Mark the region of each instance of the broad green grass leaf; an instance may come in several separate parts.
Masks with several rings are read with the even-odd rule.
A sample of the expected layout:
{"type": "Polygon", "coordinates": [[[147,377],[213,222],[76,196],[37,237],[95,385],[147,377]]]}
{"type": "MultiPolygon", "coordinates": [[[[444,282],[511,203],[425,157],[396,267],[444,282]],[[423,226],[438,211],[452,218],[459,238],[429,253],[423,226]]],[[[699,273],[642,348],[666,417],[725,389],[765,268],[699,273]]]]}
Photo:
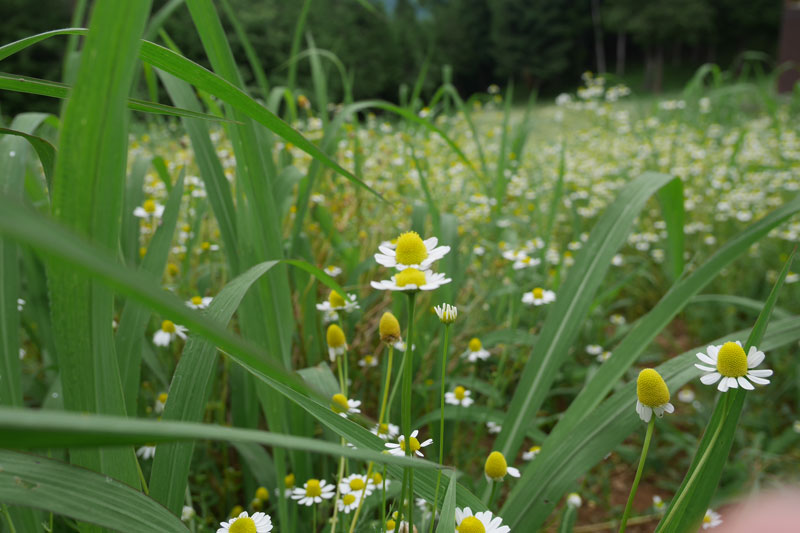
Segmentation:
{"type": "Polygon", "coordinates": [[[127,485],[106,476],[52,459],[6,450],[0,450],[0,501],[12,504],[30,506],[124,533],[132,532],[143,533],[188,533],[189,529],[175,516],[151,499],[127,485]]]}
{"type": "MultiPolygon", "coordinates": [[[[698,303],[721,304],[732,306],[738,309],[747,309],[758,313],[764,308],[764,302],[745,297],[735,295],[715,294],[702,294],[693,297],[690,303],[698,303]]],[[[777,306],[774,306],[772,312],[775,318],[780,319],[791,317],[791,313],[777,306]]]]}
{"type": "Polygon", "coordinates": [[[684,264],[684,222],[685,218],[684,205],[683,182],[679,180],[674,180],[657,192],[667,232],[666,247],[667,260],[665,264],[669,278],[673,280],[680,278],[684,264]]]}
{"type": "Polygon", "coordinates": [[[455,533],[455,517],[456,501],[457,485],[455,472],[449,472],[450,479],[447,490],[444,497],[444,501],[440,513],[439,522],[436,529],[436,533],[455,533]]]}
{"type": "MultiPolygon", "coordinates": [[[[698,528],[715,492],[728,458],[745,398],[749,394],[758,394],[760,387],[757,386],[755,391],[746,391],[741,388],[732,389],[720,394],[711,420],[708,424],[688,472],[655,531],[668,533],[687,531],[698,528]]],[[[744,346],[745,353],[753,346],[760,346],[780,290],[789,271],[796,251],[796,247],[787,260],[765,304],[756,321],[744,346]]]]}
{"type": "Polygon", "coordinates": [[[614,203],[608,207],[593,229],[588,241],[578,254],[566,281],[559,290],[558,298],[550,310],[520,379],[495,447],[507,457],[515,457],[524,436],[524,430],[535,415],[546,396],[558,370],[566,358],[570,346],[574,340],[609,267],[612,258],[629,233],[633,220],[639,213],[650,196],[673,178],[667,175],[647,172],[626,185],[620,192],[614,203]]]}
{"type": "Polygon", "coordinates": [[[56,151],[54,146],[48,141],[40,137],[24,132],[6,128],[0,128],[0,135],[14,135],[23,138],[29,142],[36,152],[42,165],[48,184],[52,183],[52,177],[56,151]]]}

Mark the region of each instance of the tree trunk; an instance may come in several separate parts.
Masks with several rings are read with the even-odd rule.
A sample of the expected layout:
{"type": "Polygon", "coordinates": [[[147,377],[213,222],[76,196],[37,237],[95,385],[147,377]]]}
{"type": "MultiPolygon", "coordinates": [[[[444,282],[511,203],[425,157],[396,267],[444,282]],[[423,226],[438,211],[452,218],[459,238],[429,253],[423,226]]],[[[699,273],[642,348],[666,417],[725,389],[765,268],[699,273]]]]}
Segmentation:
{"type": "Polygon", "coordinates": [[[594,35],[597,70],[601,74],[606,72],[606,66],[603,34],[600,13],[599,0],[592,0],[591,4],[593,27],[594,25],[594,35]]]}
{"type": "Polygon", "coordinates": [[[619,32],[617,35],[616,54],[616,74],[619,76],[623,76],[625,71],[626,49],[626,34],[623,32],[619,32]]]}

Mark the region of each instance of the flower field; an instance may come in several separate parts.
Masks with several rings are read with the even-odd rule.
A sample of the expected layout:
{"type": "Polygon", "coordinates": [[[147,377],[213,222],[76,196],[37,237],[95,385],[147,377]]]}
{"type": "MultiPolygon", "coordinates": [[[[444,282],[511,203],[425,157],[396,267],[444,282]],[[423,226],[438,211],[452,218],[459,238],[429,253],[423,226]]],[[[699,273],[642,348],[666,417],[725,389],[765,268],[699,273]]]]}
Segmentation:
{"type": "Polygon", "coordinates": [[[60,115],[29,112],[9,118],[0,135],[0,532],[372,533],[377,532],[496,533],[539,531],[691,532],[734,524],[740,498],[797,484],[800,434],[800,269],[792,263],[800,233],[800,95],[775,95],[773,75],[747,76],[706,65],[680,92],[661,97],[639,95],[608,77],[585,73],[574,91],[552,99],[521,101],[513,83],[464,97],[449,82],[425,99],[416,90],[401,104],[372,100],[332,102],[327,85],[333,75],[347,88],[347,66],[310,42],[289,68],[310,68],[314,86],[245,86],[238,68],[252,58],[234,58],[212,1],[187,3],[211,65],[210,70],[182,56],[166,36],[144,39],[150,2],[97,2],[88,29],[59,30],[0,46],[0,61],[45,39],[86,40],[70,86],[0,74],[0,89],[64,99],[60,115]],[[129,98],[140,77],[167,98],[129,98]]]}

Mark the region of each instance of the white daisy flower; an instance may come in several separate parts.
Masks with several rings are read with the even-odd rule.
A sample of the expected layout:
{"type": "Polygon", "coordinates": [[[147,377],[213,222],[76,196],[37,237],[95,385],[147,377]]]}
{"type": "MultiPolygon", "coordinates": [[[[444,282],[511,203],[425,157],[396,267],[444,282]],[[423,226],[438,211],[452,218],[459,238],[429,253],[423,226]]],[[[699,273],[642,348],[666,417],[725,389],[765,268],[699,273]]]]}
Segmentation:
{"type": "Polygon", "coordinates": [[[17,309],[20,313],[22,311],[26,302],[24,299],[20,298],[18,298],[17,301],[17,309]]]}
{"type": "Polygon", "coordinates": [[[524,294],[522,298],[522,302],[528,305],[541,306],[555,301],[556,297],[555,293],[550,290],[545,290],[540,287],[536,287],[531,291],[524,294]]]}
{"type": "Polygon", "coordinates": [[[358,308],[357,297],[355,294],[347,294],[346,299],[340,295],[337,291],[332,290],[327,301],[315,305],[318,310],[326,313],[331,312],[344,311],[349,313],[358,308]]]}
{"type": "Polygon", "coordinates": [[[513,467],[509,467],[503,454],[498,451],[493,451],[487,458],[485,464],[485,474],[487,481],[502,482],[507,474],[508,475],[518,478],[520,474],[519,470],[513,467]]]}
{"type": "Polygon", "coordinates": [[[338,393],[333,395],[331,401],[331,408],[333,411],[341,416],[346,418],[348,414],[355,414],[361,412],[359,408],[361,404],[361,401],[346,398],[344,394],[338,393]]]}
{"type": "Polygon", "coordinates": [[[471,392],[462,386],[458,386],[451,392],[445,393],[445,403],[452,405],[456,405],[464,407],[468,407],[474,403],[474,401],[470,396],[471,392]]]}
{"type": "Polygon", "coordinates": [[[769,384],[769,380],[765,379],[774,373],[769,369],[755,370],[764,360],[765,354],[752,345],[746,356],[740,341],[735,342],[728,342],[720,346],[707,346],[707,354],[701,353],[696,354],[698,358],[703,364],[694,364],[699,369],[707,373],[700,378],[703,384],[710,385],[719,382],[718,391],[725,392],[730,388],[736,388],[740,386],[748,391],[755,388],[753,383],[763,385],[769,384]]]}
{"type": "Polygon", "coordinates": [[[326,339],[328,346],[330,362],[336,361],[336,357],[345,354],[348,348],[343,330],[341,328],[338,324],[329,324],[326,334],[326,339]]]}
{"type": "Polygon", "coordinates": [[[534,459],[541,451],[541,447],[536,445],[530,447],[527,451],[522,454],[522,459],[526,461],[530,461],[534,459]]]}
{"type": "Polygon", "coordinates": [[[526,255],[522,258],[515,261],[512,266],[514,270],[519,270],[532,267],[538,266],[541,262],[541,260],[537,258],[532,258],[526,255]]]}
{"type": "Polygon", "coordinates": [[[165,407],[166,402],[168,398],[168,393],[163,392],[158,395],[154,407],[154,411],[157,413],[162,413],[165,407]]]}
{"type": "Polygon", "coordinates": [[[136,454],[139,457],[143,460],[147,460],[153,458],[155,454],[156,449],[156,445],[145,445],[137,449],[136,454]]]}
{"type": "Polygon", "coordinates": [[[625,325],[626,324],[626,320],[624,316],[620,314],[612,314],[609,319],[612,324],[619,326],[625,325]]]}
{"type": "Polygon", "coordinates": [[[711,509],[707,509],[704,517],[702,523],[702,527],[704,530],[714,528],[722,524],[723,521],[720,514],[716,512],[711,509]]]}
{"type": "Polygon", "coordinates": [[[636,409],[637,413],[644,422],[649,422],[654,412],[660,419],[665,412],[670,413],[674,412],[674,406],[669,402],[670,398],[670,394],[666,384],[660,374],[655,369],[643,369],[640,373],[637,379],[637,396],[636,409]]]}
{"type": "Polygon", "coordinates": [[[423,241],[417,232],[412,231],[401,234],[397,239],[395,248],[381,245],[379,249],[381,253],[375,254],[375,261],[388,268],[393,267],[401,271],[408,268],[413,268],[419,270],[425,270],[436,261],[440,259],[450,251],[450,246],[443,246],[437,247],[438,239],[433,237],[423,241]]]}
{"type": "Polygon", "coordinates": [[[148,199],[144,201],[143,205],[135,208],[133,212],[134,216],[141,218],[152,218],[159,219],[162,217],[165,207],[152,199],[148,199]]]}
{"type": "Polygon", "coordinates": [[[693,390],[688,388],[684,388],[679,391],[678,396],[679,401],[686,403],[692,403],[695,399],[695,394],[693,390]]]}
{"type": "MultiPolygon", "coordinates": [[[[404,353],[407,347],[406,342],[402,340],[399,340],[392,345],[394,349],[404,353]]],[[[415,344],[411,346],[413,350],[416,350],[416,346],[415,344]]]]}
{"type": "Polygon", "coordinates": [[[573,508],[579,508],[582,504],[582,500],[579,494],[575,492],[573,492],[568,495],[567,500],[567,505],[573,508]]]}
{"type": "Polygon", "coordinates": [[[446,324],[450,324],[454,323],[457,317],[457,308],[449,304],[443,304],[440,306],[435,306],[434,310],[437,315],[442,323],[446,324]]]}
{"type": "Polygon", "coordinates": [[[373,479],[369,478],[365,475],[356,474],[352,474],[344,478],[343,478],[339,485],[339,490],[341,494],[355,493],[360,496],[366,495],[367,496],[371,495],[375,489],[373,479]]]}
{"type": "Polygon", "coordinates": [[[389,280],[375,281],[371,281],[371,286],[378,290],[407,291],[415,291],[419,290],[426,291],[434,290],[445,284],[453,281],[442,273],[434,273],[429,270],[420,271],[419,269],[409,267],[395,275],[389,280]]]}
{"type": "Polygon", "coordinates": [[[341,498],[337,502],[338,510],[343,513],[348,514],[352,511],[356,510],[363,496],[361,492],[350,492],[348,493],[343,493],[341,498]]]}
{"type": "Polygon", "coordinates": [[[654,509],[660,513],[663,513],[665,510],[666,504],[659,495],[654,495],[652,499],[654,509]]]}
{"type": "Polygon", "coordinates": [[[332,277],[336,277],[342,273],[342,269],[338,267],[333,265],[328,265],[330,266],[327,266],[323,269],[325,273],[332,277]]]}
{"type": "Polygon", "coordinates": [[[372,368],[378,366],[378,358],[372,355],[366,355],[357,363],[363,368],[372,368]]]}
{"type": "Polygon", "coordinates": [[[323,323],[328,324],[335,322],[338,322],[339,318],[339,316],[337,312],[333,311],[328,311],[323,313],[323,323]]]}
{"type": "Polygon", "coordinates": [[[294,488],[292,494],[291,498],[297,501],[299,505],[303,505],[310,506],[316,503],[320,503],[324,500],[333,498],[335,494],[335,485],[329,484],[324,480],[310,479],[303,484],[303,488],[294,488]]]}
{"type": "Polygon", "coordinates": [[[270,516],[262,512],[256,512],[250,518],[247,511],[243,511],[236,517],[232,518],[227,522],[222,522],[216,533],[268,533],[272,531],[273,525],[270,516]],[[236,522],[240,523],[235,526],[236,522]]]}
{"type": "Polygon", "coordinates": [[[181,521],[188,522],[196,517],[196,513],[192,506],[183,506],[181,513],[181,521]]]}
{"type": "Polygon", "coordinates": [[[476,362],[479,360],[487,360],[490,356],[489,351],[483,348],[481,341],[477,337],[471,339],[469,343],[466,351],[462,353],[461,358],[467,358],[469,362],[476,362]]]}
{"type": "Polygon", "coordinates": [[[501,432],[502,430],[502,425],[499,424],[493,421],[487,421],[486,424],[487,429],[490,434],[497,434],[501,432]]]}
{"type": "MultiPolygon", "coordinates": [[[[417,436],[420,430],[414,430],[410,435],[410,445],[412,456],[415,454],[420,457],[425,457],[419,450],[433,443],[433,439],[428,439],[421,443],[418,441],[417,436]]],[[[391,455],[402,456],[406,455],[405,439],[405,435],[399,435],[397,443],[387,442],[385,445],[391,455]]]]}
{"type": "Polygon", "coordinates": [[[592,344],[586,346],[585,350],[587,354],[595,356],[602,354],[603,350],[602,346],[596,344],[592,344]]]}
{"type": "Polygon", "coordinates": [[[390,423],[382,423],[381,424],[377,424],[371,429],[371,433],[377,436],[384,440],[393,440],[398,436],[400,431],[398,426],[390,423]]]}
{"type": "Polygon", "coordinates": [[[208,296],[206,297],[202,297],[198,295],[193,297],[185,303],[192,309],[206,309],[210,304],[213,300],[213,297],[208,296]]]}
{"type": "Polygon", "coordinates": [[[456,524],[456,528],[459,533],[510,533],[510,527],[503,525],[501,517],[495,517],[489,510],[473,514],[471,508],[467,507],[463,509],[456,508],[455,512],[456,524]]]}
{"type": "Polygon", "coordinates": [[[185,340],[187,336],[186,335],[187,329],[183,326],[175,324],[169,320],[163,320],[161,327],[153,336],[153,343],[157,346],[167,346],[177,337],[185,340]]]}
{"type": "Polygon", "coordinates": [[[612,353],[612,352],[605,350],[596,356],[596,360],[601,363],[605,362],[611,357],[612,353]]]}

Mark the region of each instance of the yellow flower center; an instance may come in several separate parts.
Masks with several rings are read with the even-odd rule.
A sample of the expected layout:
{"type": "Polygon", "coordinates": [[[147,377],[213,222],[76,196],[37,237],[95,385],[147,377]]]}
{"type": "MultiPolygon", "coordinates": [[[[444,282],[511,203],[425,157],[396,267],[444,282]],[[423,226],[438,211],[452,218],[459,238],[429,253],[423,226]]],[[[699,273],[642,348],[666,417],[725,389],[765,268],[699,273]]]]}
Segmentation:
{"type": "Polygon", "coordinates": [[[387,531],[393,531],[396,525],[396,524],[394,520],[389,519],[386,523],[386,527],[387,531]]]}
{"type": "Polygon", "coordinates": [[[195,296],[191,298],[191,301],[193,305],[198,306],[202,304],[203,300],[201,296],[195,296]]]}
{"type": "Polygon", "coordinates": [[[507,470],[507,463],[503,453],[494,450],[488,457],[485,463],[485,472],[488,477],[492,479],[500,479],[506,476],[507,470]]]}
{"type": "Polygon", "coordinates": [[[191,230],[191,226],[188,224],[184,224],[182,227],[182,231],[186,233],[189,233],[191,230]]]}
{"type": "Polygon", "coordinates": [[[425,275],[422,271],[412,268],[408,268],[396,274],[395,278],[397,286],[402,287],[409,285],[415,285],[418,287],[425,285],[426,280],[425,275]]]}
{"type": "Polygon", "coordinates": [[[373,483],[377,486],[381,486],[383,482],[383,478],[381,474],[377,472],[373,474],[372,479],[373,483]]]}
{"type": "Polygon", "coordinates": [[[722,376],[731,377],[739,377],[747,375],[747,357],[742,347],[734,342],[727,342],[719,350],[717,358],[717,369],[722,376]]]}
{"type": "Polygon", "coordinates": [[[244,509],[240,505],[236,505],[231,511],[229,515],[229,517],[233,518],[234,517],[238,517],[238,515],[242,513],[244,509]]]}
{"type": "Polygon", "coordinates": [[[229,533],[258,533],[254,522],[251,518],[247,517],[243,517],[237,519],[234,523],[230,525],[229,533]]]}
{"type": "Polygon", "coordinates": [[[422,239],[417,233],[412,231],[401,234],[397,239],[396,254],[396,259],[398,263],[406,265],[418,265],[427,258],[428,254],[427,249],[422,239]]]}
{"type": "Polygon", "coordinates": [[[348,399],[342,393],[336,393],[332,398],[332,409],[334,412],[341,413],[348,411],[348,399]]]}
{"type": "Polygon", "coordinates": [[[389,428],[388,424],[384,423],[380,423],[378,429],[378,434],[388,434],[389,432],[389,428]]]}
{"type": "Polygon", "coordinates": [[[328,300],[332,308],[340,308],[345,307],[345,299],[335,290],[330,293],[328,300]]]}
{"type": "Polygon", "coordinates": [[[353,478],[349,483],[351,490],[355,491],[359,491],[364,489],[365,485],[364,481],[360,478],[353,478]]]}
{"type": "Polygon", "coordinates": [[[485,533],[485,528],[483,524],[478,519],[473,516],[470,516],[463,519],[460,525],[456,528],[459,533],[485,533]]]}
{"type": "Polygon", "coordinates": [[[356,499],[354,495],[352,494],[348,494],[344,495],[342,500],[345,506],[350,505],[354,503],[356,499]]]}
{"type": "MultiPolygon", "coordinates": [[[[416,437],[410,437],[410,446],[412,454],[420,449],[420,443],[416,437]]],[[[405,440],[404,438],[399,441],[401,450],[406,451],[405,440]]]]}
{"type": "Polygon", "coordinates": [[[256,490],[255,495],[255,497],[260,500],[263,501],[268,501],[269,497],[269,493],[267,489],[264,487],[260,487],[256,490]]]}
{"type": "Polygon", "coordinates": [[[536,453],[538,453],[541,449],[541,447],[539,446],[534,445],[529,448],[529,452],[536,453]]]}
{"type": "Polygon", "coordinates": [[[669,402],[670,398],[670,394],[666,384],[663,379],[657,371],[653,369],[645,369],[640,372],[637,381],[637,395],[640,402],[645,405],[651,407],[655,407],[663,405],[669,402]]]}
{"type": "Polygon", "coordinates": [[[309,479],[306,484],[306,497],[318,497],[322,494],[321,490],[320,481],[317,479],[309,479]]]}
{"type": "Polygon", "coordinates": [[[711,523],[712,521],[712,519],[710,515],[706,514],[703,519],[703,522],[706,523],[711,523]]]}
{"type": "Polygon", "coordinates": [[[373,363],[374,357],[370,355],[366,355],[368,356],[365,356],[364,360],[367,365],[371,365],[373,363]]]}
{"type": "Polygon", "coordinates": [[[156,210],[156,202],[151,199],[147,199],[143,204],[144,211],[150,214],[154,213],[156,210]]]}
{"type": "Polygon", "coordinates": [[[454,390],[454,394],[457,400],[462,400],[466,397],[465,396],[466,389],[462,386],[457,386],[454,390]]]}
{"type": "Polygon", "coordinates": [[[164,403],[167,401],[168,395],[167,393],[160,393],[158,397],[158,401],[163,404],[164,403]]]}
{"type": "Polygon", "coordinates": [[[162,331],[169,333],[175,333],[176,330],[175,325],[172,321],[168,320],[164,320],[161,327],[162,331]]]}
{"type": "Polygon", "coordinates": [[[345,336],[343,330],[336,324],[332,324],[328,327],[326,336],[327,340],[327,344],[332,348],[338,348],[344,346],[346,343],[345,336]]]}
{"type": "Polygon", "coordinates": [[[544,292],[542,288],[538,287],[537,287],[532,290],[532,294],[535,300],[536,299],[543,299],[544,296],[544,292]]]}
{"type": "Polygon", "coordinates": [[[385,312],[382,316],[379,323],[379,331],[381,340],[388,343],[393,343],[400,340],[400,326],[396,317],[391,312],[385,312]]]}
{"type": "Polygon", "coordinates": [[[201,244],[201,248],[203,251],[207,251],[210,250],[211,245],[210,244],[208,241],[203,241],[201,244]]]}
{"type": "Polygon", "coordinates": [[[286,488],[293,488],[296,482],[295,475],[291,473],[284,477],[284,484],[286,488]]]}
{"type": "Polygon", "coordinates": [[[174,263],[168,263],[167,268],[168,273],[172,276],[173,276],[179,273],[179,267],[174,263]]]}
{"type": "Polygon", "coordinates": [[[478,351],[482,349],[482,345],[481,341],[477,338],[472,338],[469,342],[469,343],[468,347],[470,351],[474,352],[478,351]]]}

